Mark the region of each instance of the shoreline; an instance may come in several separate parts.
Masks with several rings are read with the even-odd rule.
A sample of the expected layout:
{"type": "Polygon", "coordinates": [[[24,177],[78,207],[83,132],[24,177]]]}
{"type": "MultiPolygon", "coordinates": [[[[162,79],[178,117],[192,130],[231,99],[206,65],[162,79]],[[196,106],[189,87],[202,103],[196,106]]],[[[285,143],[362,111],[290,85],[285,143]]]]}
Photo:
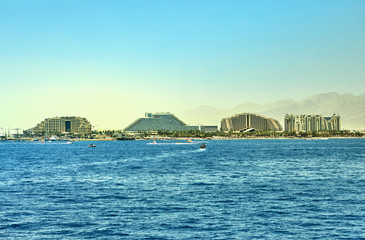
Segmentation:
{"type": "Polygon", "coordinates": [[[276,137],[278,138],[270,137],[262,137],[242,138],[233,138],[229,137],[225,138],[173,138],[165,139],[167,138],[159,139],[161,138],[146,139],[140,138],[142,139],[129,140],[125,140],[107,139],[109,140],[101,139],[86,139],[74,140],[77,141],[122,141],[120,142],[127,141],[186,141],[190,139],[192,141],[197,141],[218,140],[320,140],[341,139],[365,139],[364,135],[363,137],[326,137],[304,138],[276,137]]]}
{"type": "MultiPolygon", "coordinates": [[[[118,140],[113,138],[105,139],[72,139],[71,141],[75,142],[84,141],[122,141],[120,142],[127,141],[189,141],[187,140],[196,141],[219,140],[291,140],[319,140],[342,139],[365,139],[365,136],[357,137],[352,136],[346,137],[341,137],[337,136],[331,137],[312,137],[308,138],[296,137],[223,137],[201,138],[193,137],[189,138],[185,137],[177,138],[163,138],[165,137],[160,138],[156,137],[157,138],[146,138],[122,140],[118,140]]],[[[27,139],[19,139],[17,140],[12,139],[8,140],[0,140],[0,142],[34,142],[45,143],[48,141],[35,141],[27,139]]],[[[57,140],[56,142],[64,142],[68,140],[57,140]]]]}

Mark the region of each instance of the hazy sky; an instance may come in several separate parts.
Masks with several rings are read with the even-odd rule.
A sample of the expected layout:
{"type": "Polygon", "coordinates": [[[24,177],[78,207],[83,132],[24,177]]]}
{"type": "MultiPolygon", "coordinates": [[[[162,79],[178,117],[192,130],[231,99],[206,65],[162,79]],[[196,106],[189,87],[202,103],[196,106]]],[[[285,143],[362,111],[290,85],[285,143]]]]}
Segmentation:
{"type": "Polygon", "coordinates": [[[48,117],[73,115],[88,118],[96,128],[123,128],[146,112],[167,111],[175,113],[205,105],[221,108],[230,108],[247,101],[263,104],[281,99],[291,98],[296,100],[320,93],[331,92],[361,94],[365,92],[365,0],[266,1],[160,0],[101,1],[84,0],[35,0],[31,1],[1,0],[0,5],[0,128],[30,128],[48,117]]]}

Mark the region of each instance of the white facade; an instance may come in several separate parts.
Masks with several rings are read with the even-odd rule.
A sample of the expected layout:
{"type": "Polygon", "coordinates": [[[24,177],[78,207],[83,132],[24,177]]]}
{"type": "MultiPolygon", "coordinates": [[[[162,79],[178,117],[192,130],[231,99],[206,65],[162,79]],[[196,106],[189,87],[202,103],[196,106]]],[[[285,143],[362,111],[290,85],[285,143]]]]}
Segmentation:
{"type": "Polygon", "coordinates": [[[333,114],[332,117],[324,117],[321,115],[299,115],[287,114],[284,119],[284,123],[285,131],[291,132],[292,131],[301,131],[306,132],[315,131],[338,130],[342,129],[341,128],[341,117],[338,115],[333,114]]]}

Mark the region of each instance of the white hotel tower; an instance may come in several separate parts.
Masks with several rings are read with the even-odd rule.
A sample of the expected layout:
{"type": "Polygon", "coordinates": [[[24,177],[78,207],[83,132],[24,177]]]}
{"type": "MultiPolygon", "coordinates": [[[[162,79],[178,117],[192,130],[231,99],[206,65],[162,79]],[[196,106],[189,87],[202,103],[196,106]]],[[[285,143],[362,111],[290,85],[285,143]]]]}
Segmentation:
{"type": "Polygon", "coordinates": [[[301,131],[305,132],[316,131],[323,131],[340,130],[341,128],[341,118],[339,115],[333,114],[332,117],[324,117],[321,115],[300,115],[286,114],[285,118],[284,119],[284,123],[285,131],[289,132],[294,131],[301,131]]]}

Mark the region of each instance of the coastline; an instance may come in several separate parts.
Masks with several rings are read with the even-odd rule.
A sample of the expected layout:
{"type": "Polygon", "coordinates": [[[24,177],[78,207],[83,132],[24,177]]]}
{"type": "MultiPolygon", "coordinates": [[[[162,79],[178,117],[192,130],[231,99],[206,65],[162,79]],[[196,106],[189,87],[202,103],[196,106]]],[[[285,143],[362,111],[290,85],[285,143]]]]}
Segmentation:
{"type": "MultiPolygon", "coordinates": [[[[92,141],[148,141],[197,141],[220,140],[319,140],[342,139],[365,139],[365,136],[356,137],[354,136],[331,136],[327,137],[211,137],[207,138],[191,137],[157,137],[139,138],[133,139],[121,140],[114,138],[97,138],[91,139],[87,138],[77,139],[71,139],[70,141],[74,142],[85,141],[91,142],[92,141]]],[[[44,143],[49,142],[41,140],[39,141],[35,141],[32,139],[16,139],[18,140],[11,139],[6,140],[1,140],[0,142],[37,142],[44,143]]],[[[68,140],[58,140],[54,142],[63,142],[68,140]]]]}
{"type": "MultiPolygon", "coordinates": [[[[196,141],[217,140],[291,140],[310,140],[341,139],[365,139],[365,137],[364,136],[360,137],[354,137],[350,136],[352,137],[325,137],[327,138],[319,137],[308,138],[288,137],[261,137],[239,138],[230,137],[210,138],[168,138],[170,139],[162,138],[143,138],[132,140],[123,140],[126,141],[155,141],[153,140],[160,141],[185,141],[189,140],[196,141]]],[[[111,139],[105,140],[107,139],[84,139],[76,141],[120,141],[122,140],[111,139]]]]}

